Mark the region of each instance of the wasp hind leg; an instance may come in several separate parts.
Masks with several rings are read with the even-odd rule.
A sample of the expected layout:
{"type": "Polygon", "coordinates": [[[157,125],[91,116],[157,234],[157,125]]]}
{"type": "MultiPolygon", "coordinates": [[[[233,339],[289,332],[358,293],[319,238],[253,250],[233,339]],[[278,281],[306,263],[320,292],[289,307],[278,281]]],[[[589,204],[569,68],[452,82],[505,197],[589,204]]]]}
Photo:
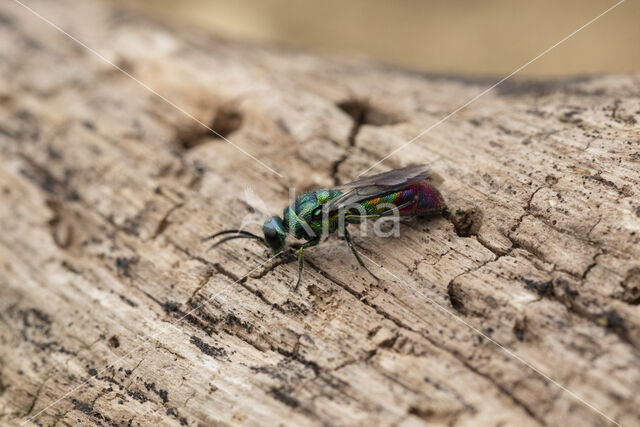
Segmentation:
{"type": "Polygon", "coordinates": [[[303,260],[303,249],[314,246],[318,244],[320,240],[319,237],[315,239],[305,243],[299,248],[298,263],[298,278],[295,286],[293,291],[297,290],[297,289],[301,281],[304,261],[303,260]]]}
{"type": "Polygon", "coordinates": [[[350,235],[346,227],[343,230],[344,237],[349,247],[353,253],[356,258],[358,262],[371,276],[377,280],[380,280],[375,274],[371,272],[367,266],[365,265],[357,251],[354,244],[353,243],[350,235]]]}

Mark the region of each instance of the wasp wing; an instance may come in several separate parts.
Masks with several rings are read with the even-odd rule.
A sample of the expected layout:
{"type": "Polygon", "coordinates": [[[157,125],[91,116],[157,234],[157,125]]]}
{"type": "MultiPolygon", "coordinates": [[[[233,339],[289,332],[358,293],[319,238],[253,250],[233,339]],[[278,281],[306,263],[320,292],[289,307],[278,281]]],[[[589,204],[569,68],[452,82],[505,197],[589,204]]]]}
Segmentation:
{"type": "Polygon", "coordinates": [[[401,185],[408,185],[426,179],[429,175],[427,165],[421,164],[423,165],[412,165],[378,174],[369,176],[366,176],[352,182],[335,187],[335,189],[360,188],[371,186],[380,186],[393,187],[401,185]]]}
{"type": "Polygon", "coordinates": [[[426,165],[412,165],[371,176],[367,176],[349,183],[335,187],[335,189],[342,190],[347,190],[343,194],[324,205],[323,209],[330,213],[340,210],[347,206],[352,206],[372,198],[377,197],[392,192],[397,191],[407,186],[426,179],[429,175],[428,169],[426,165]]]}

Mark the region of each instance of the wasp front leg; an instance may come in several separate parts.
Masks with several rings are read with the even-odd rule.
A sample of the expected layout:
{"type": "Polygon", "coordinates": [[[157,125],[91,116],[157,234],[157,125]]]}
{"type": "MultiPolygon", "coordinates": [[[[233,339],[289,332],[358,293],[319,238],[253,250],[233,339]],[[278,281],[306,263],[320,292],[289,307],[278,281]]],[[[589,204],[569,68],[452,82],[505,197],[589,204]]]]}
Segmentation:
{"type": "Polygon", "coordinates": [[[310,241],[306,242],[299,248],[298,265],[298,279],[294,288],[296,291],[301,281],[303,266],[304,261],[303,260],[303,250],[309,247],[316,246],[319,242],[321,238],[318,237],[310,241]]]}
{"type": "Polygon", "coordinates": [[[353,253],[357,260],[360,265],[373,277],[377,280],[379,280],[379,278],[373,273],[372,273],[364,263],[360,257],[353,243],[350,235],[345,226],[342,230],[342,233],[349,247],[353,253]]]}

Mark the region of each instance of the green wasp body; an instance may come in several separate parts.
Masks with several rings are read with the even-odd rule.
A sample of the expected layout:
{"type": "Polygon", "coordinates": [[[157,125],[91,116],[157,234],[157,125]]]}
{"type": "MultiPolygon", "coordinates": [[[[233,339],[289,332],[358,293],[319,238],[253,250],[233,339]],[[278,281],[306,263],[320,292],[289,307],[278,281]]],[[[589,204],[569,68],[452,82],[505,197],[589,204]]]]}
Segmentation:
{"type": "Polygon", "coordinates": [[[242,230],[228,230],[217,233],[206,239],[210,239],[225,234],[237,234],[223,239],[213,246],[235,238],[251,238],[259,240],[277,254],[283,251],[287,234],[305,242],[299,248],[298,263],[299,271],[296,289],[300,282],[303,266],[303,250],[318,244],[322,236],[338,231],[344,238],[357,260],[373,277],[377,278],[363,263],[353,243],[347,228],[347,224],[358,224],[367,219],[376,219],[393,214],[404,216],[425,216],[441,213],[444,208],[444,202],[438,190],[426,180],[428,173],[425,165],[414,165],[357,180],[331,189],[321,189],[306,193],[298,197],[293,204],[284,209],[282,218],[275,216],[266,219],[262,230],[264,238],[242,230]]]}

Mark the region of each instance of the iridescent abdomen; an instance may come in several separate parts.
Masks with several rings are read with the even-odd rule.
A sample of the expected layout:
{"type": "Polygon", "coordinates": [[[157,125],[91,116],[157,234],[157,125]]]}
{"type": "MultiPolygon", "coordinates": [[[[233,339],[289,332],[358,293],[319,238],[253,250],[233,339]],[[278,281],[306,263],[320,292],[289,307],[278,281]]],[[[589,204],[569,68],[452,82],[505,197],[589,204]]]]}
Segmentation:
{"type": "Polygon", "coordinates": [[[440,213],[444,207],[443,199],[438,190],[426,181],[422,181],[405,187],[401,190],[368,200],[362,203],[362,206],[366,211],[368,215],[379,215],[384,213],[391,209],[400,207],[399,212],[402,215],[427,215],[440,213]]]}

